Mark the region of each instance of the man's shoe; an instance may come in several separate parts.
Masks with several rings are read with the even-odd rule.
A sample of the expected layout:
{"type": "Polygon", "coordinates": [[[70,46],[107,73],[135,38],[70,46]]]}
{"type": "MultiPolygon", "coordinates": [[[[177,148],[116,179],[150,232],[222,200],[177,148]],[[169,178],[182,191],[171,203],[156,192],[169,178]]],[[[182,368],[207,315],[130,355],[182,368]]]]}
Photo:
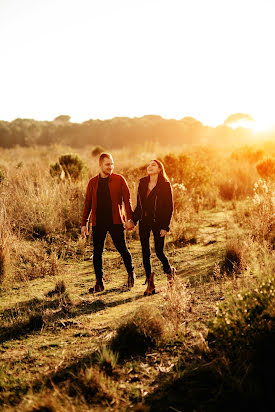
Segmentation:
{"type": "Polygon", "coordinates": [[[144,293],[145,296],[149,296],[155,294],[155,290],[154,277],[154,273],[151,273],[151,274],[147,281],[147,288],[145,292],[144,293]]]}
{"type": "Polygon", "coordinates": [[[167,274],[167,279],[168,285],[169,287],[173,285],[175,281],[175,279],[176,269],[173,267],[171,267],[171,269],[170,273],[167,274]]]}
{"type": "Polygon", "coordinates": [[[104,286],[102,281],[98,280],[96,280],[96,282],[95,286],[89,289],[89,293],[95,293],[100,292],[104,290],[104,286]]]}
{"type": "Polygon", "coordinates": [[[135,273],[134,272],[129,274],[128,275],[127,287],[130,289],[134,286],[135,273]]]}

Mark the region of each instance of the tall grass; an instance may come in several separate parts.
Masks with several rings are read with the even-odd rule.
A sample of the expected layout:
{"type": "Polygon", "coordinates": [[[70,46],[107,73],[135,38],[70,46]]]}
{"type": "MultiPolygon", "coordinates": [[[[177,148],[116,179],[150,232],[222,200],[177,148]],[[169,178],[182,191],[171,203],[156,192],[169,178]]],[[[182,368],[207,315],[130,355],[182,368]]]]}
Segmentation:
{"type": "MultiPolygon", "coordinates": [[[[22,272],[19,278],[28,278],[28,271],[43,276],[55,271],[58,256],[81,253],[78,245],[80,221],[83,208],[85,192],[89,178],[98,172],[98,158],[91,155],[91,147],[76,149],[77,154],[83,161],[89,170],[76,181],[55,179],[50,176],[50,165],[71,149],[56,145],[49,148],[18,148],[1,150],[1,162],[5,167],[5,180],[0,187],[2,203],[10,220],[10,230],[13,241],[11,253],[14,267],[18,264],[32,269],[22,272]],[[51,256],[52,270],[49,270],[49,256],[51,256]]],[[[228,200],[241,199],[250,196],[249,208],[246,212],[250,217],[245,219],[255,237],[272,240],[274,228],[274,218],[272,214],[271,203],[267,201],[267,197],[256,206],[253,189],[258,177],[255,163],[246,161],[243,157],[231,157],[229,153],[220,149],[200,147],[163,147],[155,143],[149,142],[142,146],[137,145],[131,148],[117,149],[112,151],[115,161],[115,172],[125,175],[130,188],[133,208],[136,202],[136,195],[139,178],[146,175],[146,166],[149,160],[155,158],[163,159],[173,187],[175,207],[174,215],[171,225],[171,239],[175,244],[182,245],[196,242],[198,230],[201,223],[200,214],[202,210],[214,208],[228,200]],[[253,194],[254,195],[253,208],[251,208],[253,194]]],[[[6,224],[1,224],[1,278],[7,269],[9,232],[6,224]]]]}
{"type": "Polygon", "coordinates": [[[9,247],[10,229],[6,211],[6,210],[4,205],[2,201],[0,204],[0,283],[2,283],[7,274],[8,269],[9,255],[9,247]]]}

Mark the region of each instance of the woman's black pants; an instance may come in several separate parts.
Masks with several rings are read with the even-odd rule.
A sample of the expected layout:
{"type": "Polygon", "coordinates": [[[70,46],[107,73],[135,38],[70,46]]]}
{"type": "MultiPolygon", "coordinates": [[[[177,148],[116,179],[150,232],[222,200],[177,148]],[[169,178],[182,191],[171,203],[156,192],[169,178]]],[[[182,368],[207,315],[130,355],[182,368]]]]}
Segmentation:
{"type": "Polygon", "coordinates": [[[160,234],[160,227],[156,224],[149,221],[146,218],[139,222],[139,233],[142,249],[143,263],[147,279],[149,278],[152,272],[151,271],[150,254],[151,256],[150,245],[150,237],[151,231],[153,232],[155,249],[156,254],[158,258],[161,262],[163,266],[164,273],[171,273],[171,267],[169,263],[167,258],[164,253],[164,246],[165,236],[161,237],[160,234]]]}

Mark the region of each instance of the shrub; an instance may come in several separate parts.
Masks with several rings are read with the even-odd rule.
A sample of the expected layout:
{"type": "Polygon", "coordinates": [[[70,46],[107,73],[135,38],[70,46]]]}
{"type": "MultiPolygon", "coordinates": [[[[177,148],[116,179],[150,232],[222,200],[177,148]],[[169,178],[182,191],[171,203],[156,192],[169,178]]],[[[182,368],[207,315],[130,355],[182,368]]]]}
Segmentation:
{"type": "Polygon", "coordinates": [[[92,150],[91,154],[93,157],[97,157],[98,156],[103,152],[106,150],[101,146],[97,146],[92,150]]]}
{"type": "Polygon", "coordinates": [[[102,346],[97,355],[98,364],[100,369],[100,370],[104,371],[107,375],[111,376],[114,372],[117,364],[118,358],[118,353],[114,352],[109,348],[105,346],[102,346]]]}
{"type": "Polygon", "coordinates": [[[256,163],[263,158],[264,154],[263,150],[259,149],[254,149],[250,147],[245,146],[232,152],[231,157],[232,159],[237,160],[246,161],[250,163],[256,163]]]}
{"type": "Polygon", "coordinates": [[[145,306],[140,308],[130,316],[126,322],[121,324],[117,330],[117,332],[111,342],[111,350],[118,352],[121,358],[126,358],[130,356],[145,354],[148,349],[155,347],[159,344],[164,336],[164,319],[158,310],[152,306],[145,306]]]}
{"type": "Polygon", "coordinates": [[[219,182],[217,182],[221,199],[224,200],[243,199],[249,196],[253,193],[253,187],[255,182],[257,178],[255,171],[251,169],[250,165],[243,166],[242,168],[235,166],[237,165],[232,164],[232,170],[229,171],[221,177],[219,182]]]}
{"type": "Polygon", "coordinates": [[[170,154],[165,156],[162,160],[165,166],[166,171],[169,177],[173,182],[178,183],[183,183],[187,190],[198,190],[204,188],[209,185],[211,175],[208,168],[204,165],[188,156],[180,153],[177,157],[175,154],[170,154]]]}
{"type": "Polygon", "coordinates": [[[246,246],[242,240],[237,238],[233,238],[235,239],[228,240],[226,247],[224,262],[222,266],[222,270],[226,272],[228,274],[236,273],[240,273],[241,271],[246,269],[246,246]]]}
{"type": "Polygon", "coordinates": [[[65,154],[60,156],[57,163],[51,165],[50,168],[50,173],[52,177],[66,178],[68,179],[77,180],[80,178],[84,171],[85,167],[83,160],[76,154],[71,153],[69,154],[65,154]]]}
{"type": "Polygon", "coordinates": [[[258,163],[256,167],[259,174],[262,178],[267,179],[275,180],[275,159],[269,158],[265,160],[259,163],[258,163]]]}
{"type": "Polygon", "coordinates": [[[266,240],[271,240],[272,234],[274,231],[275,220],[274,211],[273,194],[272,187],[263,180],[259,178],[258,182],[255,183],[254,188],[253,207],[247,220],[247,224],[252,235],[257,241],[262,242],[266,240]]]}
{"type": "Polygon", "coordinates": [[[261,283],[259,287],[251,291],[239,295],[238,299],[228,304],[221,304],[218,308],[216,318],[211,322],[207,339],[210,345],[223,352],[230,359],[238,356],[242,351],[253,347],[262,336],[267,334],[271,331],[275,332],[275,276],[261,283]]]}
{"type": "Polygon", "coordinates": [[[60,164],[61,163],[56,162],[56,163],[50,165],[50,175],[53,177],[57,177],[61,179],[62,181],[65,177],[65,174],[60,164]]]}
{"type": "Polygon", "coordinates": [[[77,378],[73,381],[71,381],[70,395],[84,397],[85,401],[89,404],[105,403],[114,405],[118,400],[119,395],[117,391],[116,384],[109,379],[104,373],[93,367],[91,367],[81,371],[77,378]]]}

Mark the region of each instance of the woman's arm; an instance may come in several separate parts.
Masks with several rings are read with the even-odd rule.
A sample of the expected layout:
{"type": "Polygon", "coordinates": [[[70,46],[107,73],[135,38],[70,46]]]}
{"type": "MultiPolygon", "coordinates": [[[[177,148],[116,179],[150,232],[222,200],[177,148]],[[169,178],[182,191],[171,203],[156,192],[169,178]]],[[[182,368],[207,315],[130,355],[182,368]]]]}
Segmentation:
{"type": "Polygon", "coordinates": [[[172,190],[170,182],[166,182],[164,185],[162,192],[162,210],[160,211],[161,219],[161,229],[162,229],[168,232],[169,231],[169,227],[173,212],[174,207],[173,204],[173,197],[172,190]]]}

